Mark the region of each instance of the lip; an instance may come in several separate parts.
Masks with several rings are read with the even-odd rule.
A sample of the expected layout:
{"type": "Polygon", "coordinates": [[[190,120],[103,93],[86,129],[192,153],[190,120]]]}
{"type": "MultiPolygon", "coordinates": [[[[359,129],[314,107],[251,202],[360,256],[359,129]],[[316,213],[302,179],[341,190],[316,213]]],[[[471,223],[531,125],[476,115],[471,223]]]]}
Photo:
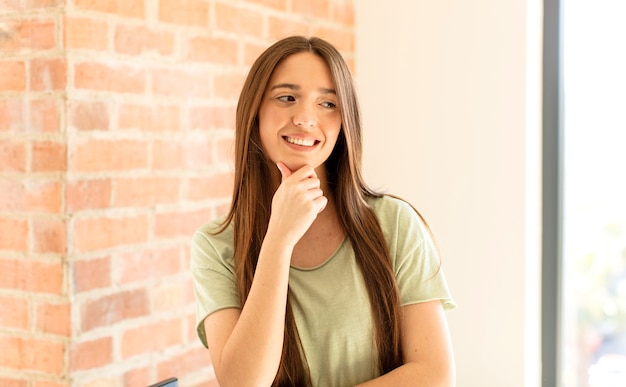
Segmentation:
{"type": "Polygon", "coordinates": [[[303,152],[311,151],[317,148],[321,141],[316,138],[310,136],[296,135],[283,135],[281,137],[285,145],[292,149],[298,151],[303,152]],[[314,144],[310,146],[296,144],[287,140],[287,138],[290,138],[302,141],[313,141],[314,144]]]}

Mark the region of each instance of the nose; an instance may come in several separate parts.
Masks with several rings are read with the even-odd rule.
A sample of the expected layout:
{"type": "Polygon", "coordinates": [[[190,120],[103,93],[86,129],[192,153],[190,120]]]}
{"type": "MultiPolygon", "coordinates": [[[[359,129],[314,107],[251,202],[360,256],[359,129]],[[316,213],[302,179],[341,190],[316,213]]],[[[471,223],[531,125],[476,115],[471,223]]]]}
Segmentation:
{"type": "Polygon", "coordinates": [[[295,125],[305,128],[312,128],[317,124],[317,120],[315,114],[314,109],[304,104],[298,107],[297,107],[294,113],[292,120],[295,125]]]}

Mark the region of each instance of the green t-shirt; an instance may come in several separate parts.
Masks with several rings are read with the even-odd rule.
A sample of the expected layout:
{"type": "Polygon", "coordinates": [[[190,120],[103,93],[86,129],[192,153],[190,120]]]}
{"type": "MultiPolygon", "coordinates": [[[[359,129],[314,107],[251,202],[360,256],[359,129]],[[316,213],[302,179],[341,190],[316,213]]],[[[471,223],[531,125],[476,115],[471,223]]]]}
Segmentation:
{"type": "MultiPolygon", "coordinates": [[[[352,386],[379,376],[369,300],[366,288],[349,240],[345,239],[332,255],[318,267],[304,269],[291,266],[289,279],[290,297],[298,330],[314,386],[352,386]]],[[[426,227],[414,210],[406,202],[388,196],[368,200],[378,218],[390,250],[393,267],[400,291],[401,305],[406,305],[440,299],[445,310],[455,307],[450,295],[434,244],[426,227]]],[[[224,219],[220,218],[198,229],[193,238],[191,253],[191,265],[197,302],[197,329],[200,340],[207,347],[203,321],[211,313],[226,308],[241,308],[235,283],[233,254],[233,229],[231,224],[223,233],[215,235],[210,234],[224,219]]]]}

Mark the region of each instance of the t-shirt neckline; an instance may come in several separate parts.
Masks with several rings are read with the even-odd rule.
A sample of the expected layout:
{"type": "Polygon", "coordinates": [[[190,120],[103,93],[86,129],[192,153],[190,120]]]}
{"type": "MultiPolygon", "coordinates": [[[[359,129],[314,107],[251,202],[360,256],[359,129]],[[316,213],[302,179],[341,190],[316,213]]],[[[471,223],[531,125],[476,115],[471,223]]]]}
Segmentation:
{"type": "Polygon", "coordinates": [[[343,239],[339,245],[331,255],[325,260],[321,263],[315,266],[309,267],[301,267],[293,265],[290,265],[290,268],[298,271],[307,272],[319,270],[333,260],[334,257],[338,255],[339,252],[342,248],[345,243],[346,243],[347,237],[344,235],[343,239]]]}

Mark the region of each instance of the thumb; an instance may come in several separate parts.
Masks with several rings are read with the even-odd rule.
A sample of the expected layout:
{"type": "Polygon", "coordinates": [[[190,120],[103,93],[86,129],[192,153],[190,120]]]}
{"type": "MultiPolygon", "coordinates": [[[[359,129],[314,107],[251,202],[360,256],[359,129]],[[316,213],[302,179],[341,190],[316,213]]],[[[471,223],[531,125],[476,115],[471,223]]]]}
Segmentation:
{"type": "Polygon", "coordinates": [[[280,162],[279,162],[276,164],[280,172],[282,177],[282,181],[283,181],[287,178],[293,173],[284,163],[280,162]]]}

